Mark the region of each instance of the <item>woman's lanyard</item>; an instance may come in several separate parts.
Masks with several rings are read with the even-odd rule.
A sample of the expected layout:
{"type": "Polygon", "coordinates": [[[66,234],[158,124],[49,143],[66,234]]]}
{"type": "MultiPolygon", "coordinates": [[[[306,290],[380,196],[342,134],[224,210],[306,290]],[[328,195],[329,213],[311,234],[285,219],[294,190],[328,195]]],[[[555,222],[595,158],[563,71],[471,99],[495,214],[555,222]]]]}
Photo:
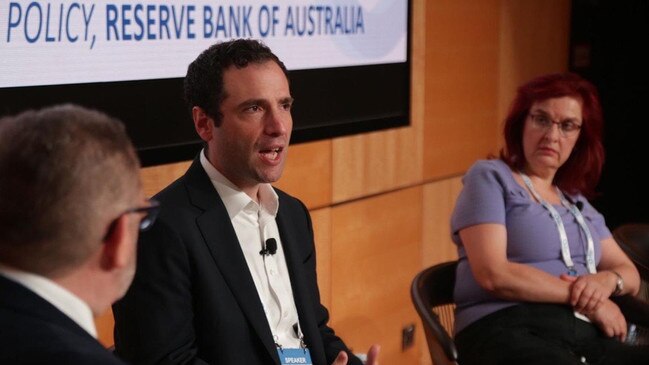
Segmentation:
{"type": "MultiPolygon", "coordinates": [[[[536,200],[543,205],[546,210],[548,210],[554,221],[560,237],[562,258],[569,271],[569,274],[575,276],[576,272],[571,256],[569,245],[565,228],[561,218],[559,214],[553,206],[545,201],[535,190],[529,177],[524,172],[519,172],[524,182],[536,200]]],[[[561,201],[562,205],[567,208],[577,221],[580,227],[584,233],[587,239],[587,246],[586,259],[588,272],[592,274],[596,272],[594,248],[594,242],[590,231],[581,212],[575,205],[568,202],[561,190],[556,188],[561,201]]]]}

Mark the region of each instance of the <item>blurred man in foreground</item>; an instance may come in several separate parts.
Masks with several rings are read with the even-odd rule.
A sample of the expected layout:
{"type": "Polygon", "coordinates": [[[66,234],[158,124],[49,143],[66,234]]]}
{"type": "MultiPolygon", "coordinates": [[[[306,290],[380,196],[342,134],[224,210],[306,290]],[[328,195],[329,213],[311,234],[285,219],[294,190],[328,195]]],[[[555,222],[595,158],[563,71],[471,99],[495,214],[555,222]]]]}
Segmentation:
{"type": "Polygon", "coordinates": [[[126,292],[135,272],[136,246],[139,229],[151,224],[157,207],[144,199],[138,172],[140,164],[122,123],[98,112],[71,105],[62,105],[0,119],[0,364],[124,364],[98,342],[93,317],[99,315],[126,292]]]}

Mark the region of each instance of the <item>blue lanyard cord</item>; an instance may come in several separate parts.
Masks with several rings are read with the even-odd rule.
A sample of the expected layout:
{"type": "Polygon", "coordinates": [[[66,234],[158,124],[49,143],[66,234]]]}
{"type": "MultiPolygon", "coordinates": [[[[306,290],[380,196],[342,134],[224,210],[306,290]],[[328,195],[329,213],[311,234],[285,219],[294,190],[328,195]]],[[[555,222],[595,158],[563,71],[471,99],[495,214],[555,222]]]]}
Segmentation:
{"type": "MultiPolygon", "coordinates": [[[[524,172],[519,172],[524,182],[536,200],[550,213],[557,228],[560,237],[562,258],[571,275],[576,275],[571,255],[566,232],[563,222],[559,214],[554,207],[543,199],[535,190],[529,177],[524,172]]],[[[560,189],[556,188],[558,194],[560,198],[562,205],[568,209],[570,213],[574,216],[587,239],[586,259],[588,272],[592,274],[596,272],[594,248],[594,242],[589,228],[580,210],[575,205],[570,203],[565,197],[563,193],[560,189]]]]}

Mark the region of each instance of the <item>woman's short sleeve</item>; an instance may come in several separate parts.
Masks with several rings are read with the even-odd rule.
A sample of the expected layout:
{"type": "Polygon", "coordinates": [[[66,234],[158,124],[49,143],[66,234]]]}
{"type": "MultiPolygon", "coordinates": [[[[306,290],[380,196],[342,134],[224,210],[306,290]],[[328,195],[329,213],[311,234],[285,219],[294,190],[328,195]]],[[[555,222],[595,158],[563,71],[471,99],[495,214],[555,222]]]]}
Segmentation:
{"type": "Polygon", "coordinates": [[[467,172],[463,178],[463,188],[457,200],[451,219],[451,230],[454,240],[459,243],[457,233],[462,229],[474,225],[488,223],[506,224],[506,211],[504,194],[506,190],[504,179],[504,173],[511,174],[509,167],[499,160],[483,160],[475,163],[467,172]]]}

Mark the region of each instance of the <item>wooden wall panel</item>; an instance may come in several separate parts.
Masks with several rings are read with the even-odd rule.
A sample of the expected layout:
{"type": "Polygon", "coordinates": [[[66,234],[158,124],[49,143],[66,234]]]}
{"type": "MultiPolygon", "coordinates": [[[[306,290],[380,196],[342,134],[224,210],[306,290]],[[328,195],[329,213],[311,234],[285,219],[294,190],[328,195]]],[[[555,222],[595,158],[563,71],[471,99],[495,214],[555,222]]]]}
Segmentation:
{"type": "Polygon", "coordinates": [[[321,299],[321,303],[329,309],[331,306],[331,220],[331,208],[323,208],[310,212],[314,230],[314,236],[316,247],[316,259],[318,283],[321,299]]]}
{"type": "Polygon", "coordinates": [[[518,0],[502,0],[501,11],[499,93],[499,120],[503,120],[506,114],[517,87],[522,83],[538,75],[553,72],[563,72],[568,70],[571,0],[522,1],[518,0]]]}
{"type": "Polygon", "coordinates": [[[331,205],[332,175],[332,144],[331,140],[293,145],[290,146],[287,162],[282,178],[275,184],[277,187],[302,200],[309,209],[331,205]]]}
{"type": "Polygon", "coordinates": [[[333,202],[341,202],[418,183],[421,179],[421,162],[419,150],[421,146],[420,137],[413,128],[401,128],[392,130],[334,139],[333,144],[333,202]]]}
{"type": "MultiPolygon", "coordinates": [[[[332,192],[334,204],[420,183],[422,179],[423,118],[425,51],[425,0],[413,0],[413,30],[411,48],[411,123],[409,127],[333,139],[333,154],[332,192]]],[[[389,87],[384,91],[389,92],[389,87]]]]}
{"type": "MultiPolygon", "coordinates": [[[[404,325],[420,323],[411,301],[409,293],[410,283],[420,268],[422,187],[415,187],[336,206],[332,210],[332,323],[335,329],[356,352],[366,352],[372,343],[381,343],[381,364],[418,364],[420,347],[416,345],[405,352],[401,352],[401,331],[404,325]]],[[[423,339],[420,329],[417,338],[423,339]]]]}
{"type": "Polygon", "coordinates": [[[424,179],[431,180],[464,172],[475,159],[483,157],[495,150],[497,143],[494,132],[497,125],[498,91],[498,72],[499,0],[474,1],[435,0],[426,4],[426,67],[425,71],[426,87],[425,94],[424,155],[424,179]]]}
{"type": "Polygon", "coordinates": [[[114,345],[114,335],[113,337],[114,320],[113,316],[112,309],[109,308],[105,313],[95,319],[95,325],[97,330],[98,338],[101,344],[108,348],[114,345]]]}
{"type": "Polygon", "coordinates": [[[183,175],[189,167],[192,161],[185,161],[185,162],[142,168],[140,174],[142,181],[145,194],[149,197],[154,195],[175,180],[183,175]]]}
{"type": "Polygon", "coordinates": [[[423,205],[422,224],[423,228],[422,245],[422,269],[442,262],[457,259],[456,247],[453,243],[450,236],[450,218],[460,191],[462,187],[461,176],[443,180],[423,185],[423,205]]]}

